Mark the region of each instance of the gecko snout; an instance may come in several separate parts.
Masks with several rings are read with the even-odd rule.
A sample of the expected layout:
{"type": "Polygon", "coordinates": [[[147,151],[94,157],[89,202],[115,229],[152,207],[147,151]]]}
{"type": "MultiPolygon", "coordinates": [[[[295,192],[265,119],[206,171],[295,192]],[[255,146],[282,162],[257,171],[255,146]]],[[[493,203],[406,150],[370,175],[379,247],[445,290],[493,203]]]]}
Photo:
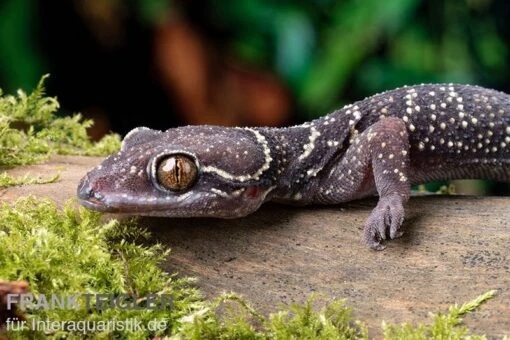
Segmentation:
{"type": "Polygon", "coordinates": [[[82,204],[93,209],[96,207],[104,205],[103,199],[103,195],[94,190],[91,184],[87,180],[86,176],[80,183],[77,190],[77,195],[80,200],[82,204]]]}

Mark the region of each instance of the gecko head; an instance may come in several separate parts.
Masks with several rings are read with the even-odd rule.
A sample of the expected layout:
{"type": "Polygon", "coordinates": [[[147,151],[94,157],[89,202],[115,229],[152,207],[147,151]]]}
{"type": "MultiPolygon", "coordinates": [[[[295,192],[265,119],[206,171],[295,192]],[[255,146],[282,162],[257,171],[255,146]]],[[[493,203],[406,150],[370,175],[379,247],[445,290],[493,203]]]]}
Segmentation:
{"type": "Polygon", "coordinates": [[[81,204],[89,208],[105,212],[128,213],[143,215],[177,217],[217,217],[230,218],[244,216],[258,209],[270,191],[274,189],[275,177],[273,162],[275,161],[268,144],[267,137],[257,130],[245,128],[231,128],[208,126],[187,126],[168,130],[164,132],[143,128],[133,129],[123,140],[121,151],[108,157],[98,166],[90,171],[81,181],[78,187],[78,195],[81,204]]]}

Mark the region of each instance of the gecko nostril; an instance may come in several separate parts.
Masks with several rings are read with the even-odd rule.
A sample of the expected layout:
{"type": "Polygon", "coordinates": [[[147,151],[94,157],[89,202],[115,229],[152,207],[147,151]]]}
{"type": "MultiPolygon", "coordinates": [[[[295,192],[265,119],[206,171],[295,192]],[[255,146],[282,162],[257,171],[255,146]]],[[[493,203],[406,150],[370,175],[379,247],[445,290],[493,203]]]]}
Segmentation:
{"type": "Polygon", "coordinates": [[[83,200],[87,200],[94,199],[98,200],[102,199],[102,195],[95,191],[94,190],[90,185],[84,182],[85,183],[80,183],[79,187],[78,188],[78,197],[83,200]]]}

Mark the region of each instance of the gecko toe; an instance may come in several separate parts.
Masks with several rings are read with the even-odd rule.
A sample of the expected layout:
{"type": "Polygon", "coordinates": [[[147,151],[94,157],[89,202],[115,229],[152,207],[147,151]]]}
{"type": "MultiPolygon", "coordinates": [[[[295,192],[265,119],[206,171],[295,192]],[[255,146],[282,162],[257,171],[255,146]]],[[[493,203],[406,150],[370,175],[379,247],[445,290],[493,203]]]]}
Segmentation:
{"type": "Polygon", "coordinates": [[[376,229],[365,227],[363,240],[366,245],[370,248],[376,250],[381,250],[385,249],[385,246],[380,242],[381,240],[379,233],[376,229]]]}
{"type": "Polygon", "coordinates": [[[400,230],[400,228],[404,219],[404,209],[401,201],[396,203],[390,207],[391,223],[389,224],[390,228],[389,230],[390,238],[393,239],[401,237],[403,235],[403,231],[400,230]]]}
{"type": "Polygon", "coordinates": [[[380,198],[377,207],[372,212],[365,224],[364,231],[364,242],[371,248],[377,250],[385,249],[381,242],[387,239],[388,235],[391,240],[400,237],[404,233],[400,231],[400,227],[404,218],[404,210],[401,197],[394,195],[380,198]]]}

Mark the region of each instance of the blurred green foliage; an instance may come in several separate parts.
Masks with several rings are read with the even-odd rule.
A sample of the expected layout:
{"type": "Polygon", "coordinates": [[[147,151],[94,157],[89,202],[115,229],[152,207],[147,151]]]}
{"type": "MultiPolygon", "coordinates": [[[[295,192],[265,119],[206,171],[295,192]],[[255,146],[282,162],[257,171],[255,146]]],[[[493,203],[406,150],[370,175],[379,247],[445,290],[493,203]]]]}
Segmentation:
{"type": "Polygon", "coordinates": [[[44,59],[37,49],[36,37],[34,33],[36,20],[35,0],[2,0],[0,4],[0,76],[2,87],[10,92],[18,88],[30,88],[40,79],[41,75],[47,72],[44,68],[44,59]]]}
{"type": "MultiPolygon", "coordinates": [[[[510,4],[502,0],[335,0],[296,1],[248,0],[227,1],[131,0],[123,3],[129,13],[143,26],[156,25],[170,14],[185,13],[189,20],[203,29],[205,34],[216,37],[221,36],[221,45],[237,58],[266,69],[271,69],[287,83],[295,95],[297,109],[302,115],[302,119],[315,118],[340,105],[374,93],[407,84],[427,82],[450,82],[475,83],[504,90],[510,88],[509,71],[506,61],[509,56],[509,32],[500,26],[505,26],[510,4]]],[[[0,6],[0,80],[8,91],[20,87],[28,88],[44,71],[45,57],[37,43],[34,32],[37,22],[36,0],[4,0],[0,6]]]]}
{"type": "Polygon", "coordinates": [[[508,47],[496,27],[495,10],[499,6],[510,6],[500,0],[431,0],[396,0],[296,1],[243,0],[234,2],[216,3],[208,20],[219,29],[232,34],[228,44],[235,54],[253,63],[272,68],[290,85],[302,110],[310,114],[304,118],[314,118],[344,102],[406,84],[426,82],[448,82],[477,83],[495,87],[504,87],[503,81],[508,81],[508,47]]]}

